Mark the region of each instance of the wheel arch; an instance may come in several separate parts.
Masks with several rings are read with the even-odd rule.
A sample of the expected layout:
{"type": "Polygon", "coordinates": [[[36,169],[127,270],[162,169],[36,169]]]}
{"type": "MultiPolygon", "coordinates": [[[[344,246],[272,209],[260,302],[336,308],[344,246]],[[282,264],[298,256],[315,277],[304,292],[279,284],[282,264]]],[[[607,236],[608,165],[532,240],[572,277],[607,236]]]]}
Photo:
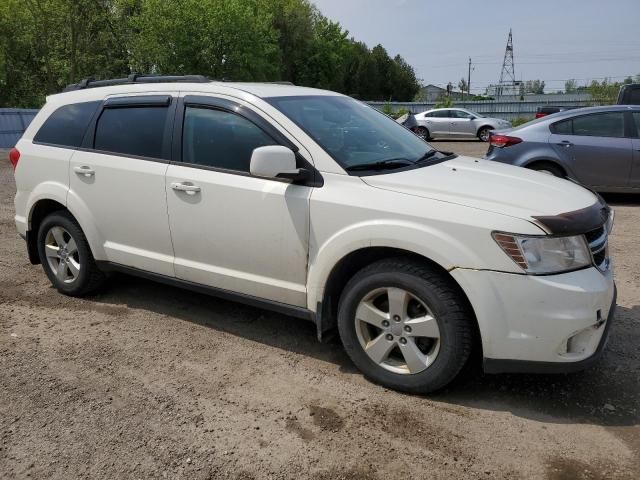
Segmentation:
{"type": "Polygon", "coordinates": [[[349,280],[361,269],[377,261],[389,258],[403,258],[410,262],[430,266],[442,274],[460,294],[467,304],[469,310],[473,315],[474,329],[478,339],[475,343],[481,356],[481,346],[479,325],[475,316],[474,310],[468,297],[464,290],[447,269],[437,262],[421,254],[401,248],[382,246],[370,246],[360,248],[352,251],[343,256],[332,268],[325,283],[322,295],[318,302],[316,313],[316,321],[318,337],[321,341],[324,335],[330,336],[331,332],[335,331],[337,324],[338,305],[341,294],[349,280]]]}
{"type": "Polygon", "coordinates": [[[477,128],[476,132],[476,136],[479,136],[481,130],[485,128],[487,128],[491,130],[496,130],[496,127],[493,126],[489,124],[481,124],[481,126],[477,128]]]}
{"type": "Polygon", "coordinates": [[[556,160],[548,158],[535,158],[528,161],[522,164],[523,167],[531,169],[536,165],[540,165],[549,164],[557,168],[562,171],[565,177],[569,176],[569,172],[566,167],[556,160]]]}

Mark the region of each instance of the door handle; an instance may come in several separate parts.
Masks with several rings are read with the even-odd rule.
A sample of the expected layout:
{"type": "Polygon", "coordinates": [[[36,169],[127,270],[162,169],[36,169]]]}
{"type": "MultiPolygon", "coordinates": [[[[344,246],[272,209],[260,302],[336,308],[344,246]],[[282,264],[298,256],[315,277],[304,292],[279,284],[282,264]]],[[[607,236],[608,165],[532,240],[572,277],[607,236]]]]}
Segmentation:
{"type": "Polygon", "coordinates": [[[558,146],[569,147],[573,146],[574,144],[572,142],[568,141],[564,141],[557,143],[558,146]]]}
{"type": "Polygon", "coordinates": [[[171,182],[171,188],[177,191],[182,191],[190,195],[193,195],[201,191],[200,187],[189,182],[171,182]]]}
{"type": "Polygon", "coordinates": [[[74,172],[78,174],[83,175],[86,177],[90,177],[94,175],[95,171],[89,166],[84,165],[82,166],[75,166],[74,168],[74,172]]]}

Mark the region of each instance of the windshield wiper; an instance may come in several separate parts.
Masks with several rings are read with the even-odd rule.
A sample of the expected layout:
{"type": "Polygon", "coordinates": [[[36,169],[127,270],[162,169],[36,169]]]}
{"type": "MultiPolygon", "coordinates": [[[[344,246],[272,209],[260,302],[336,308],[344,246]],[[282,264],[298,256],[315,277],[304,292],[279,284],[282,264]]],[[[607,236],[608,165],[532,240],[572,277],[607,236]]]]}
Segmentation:
{"type": "Polygon", "coordinates": [[[438,153],[440,153],[439,151],[432,149],[430,150],[429,150],[422,156],[415,161],[415,164],[422,163],[431,158],[438,153]]]}
{"type": "Polygon", "coordinates": [[[407,166],[413,165],[415,163],[407,159],[401,158],[393,158],[385,160],[372,163],[365,163],[352,165],[345,168],[348,171],[356,171],[377,170],[390,169],[401,168],[407,166]]]}

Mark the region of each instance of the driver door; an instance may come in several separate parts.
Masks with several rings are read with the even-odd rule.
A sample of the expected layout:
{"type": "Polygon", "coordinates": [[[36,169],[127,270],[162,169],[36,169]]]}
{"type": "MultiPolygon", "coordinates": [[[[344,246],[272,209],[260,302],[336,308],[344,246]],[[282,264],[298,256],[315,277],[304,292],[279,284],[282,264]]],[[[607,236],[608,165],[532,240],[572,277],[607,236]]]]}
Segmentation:
{"type": "Polygon", "coordinates": [[[306,307],[306,279],[309,242],[309,199],[313,187],[253,176],[249,171],[252,149],[262,146],[280,144],[297,149],[287,137],[247,105],[222,98],[206,96],[186,96],[178,106],[173,145],[173,161],[166,174],[166,189],[170,227],[175,254],[175,274],[181,279],[225,290],[295,306],[306,307]]]}

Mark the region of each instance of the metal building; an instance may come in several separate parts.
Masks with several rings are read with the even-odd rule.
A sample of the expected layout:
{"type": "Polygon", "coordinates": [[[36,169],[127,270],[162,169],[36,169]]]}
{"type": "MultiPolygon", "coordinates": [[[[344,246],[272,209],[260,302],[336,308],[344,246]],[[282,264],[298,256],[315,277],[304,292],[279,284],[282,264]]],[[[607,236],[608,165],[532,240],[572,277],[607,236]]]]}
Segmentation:
{"type": "Polygon", "coordinates": [[[37,113],[38,109],[22,109],[0,108],[0,148],[13,148],[37,113]]]}

